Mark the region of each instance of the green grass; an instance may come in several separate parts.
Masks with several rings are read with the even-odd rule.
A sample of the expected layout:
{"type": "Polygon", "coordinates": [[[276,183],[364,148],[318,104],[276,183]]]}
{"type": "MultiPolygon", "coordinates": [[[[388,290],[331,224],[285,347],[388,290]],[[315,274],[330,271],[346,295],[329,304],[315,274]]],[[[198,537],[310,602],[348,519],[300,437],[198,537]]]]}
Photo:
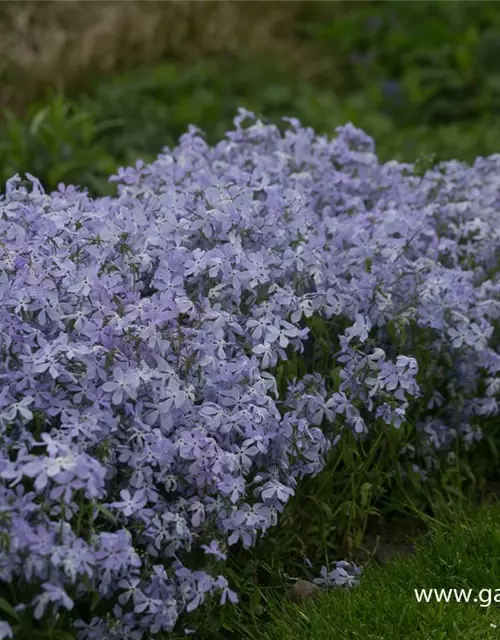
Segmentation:
{"type": "Polygon", "coordinates": [[[487,639],[500,637],[500,506],[496,504],[483,506],[467,513],[460,510],[456,516],[432,527],[430,533],[417,542],[415,556],[394,559],[384,567],[370,564],[362,575],[360,585],[350,590],[340,589],[327,592],[317,600],[298,606],[275,599],[270,611],[272,620],[258,635],[263,640],[389,640],[435,640],[447,638],[487,639]],[[413,589],[432,589],[472,590],[471,602],[417,602],[413,589]]]}

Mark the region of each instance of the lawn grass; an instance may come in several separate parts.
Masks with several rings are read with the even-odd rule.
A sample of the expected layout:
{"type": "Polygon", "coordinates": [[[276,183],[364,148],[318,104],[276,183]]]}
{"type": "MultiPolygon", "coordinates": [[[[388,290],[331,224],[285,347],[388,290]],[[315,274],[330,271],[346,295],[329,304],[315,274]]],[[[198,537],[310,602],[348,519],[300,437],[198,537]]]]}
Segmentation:
{"type": "Polygon", "coordinates": [[[327,592],[319,598],[300,606],[275,599],[270,609],[271,621],[258,635],[263,640],[373,640],[377,639],[432,640],[448,638],[487,639],[500,637],[500,608],[494,601],[500,602],[500,506],[497,502],[466,511],[459,509],[455,516],[431,527],[430,532],[416,543],[416,555],[392,560],[384,568],[372,563],[365,569],[358,587],[327,592]],[[432,589],[472,590],[471,602],[442,602],[417,602],[413,589],[432,589]]]}

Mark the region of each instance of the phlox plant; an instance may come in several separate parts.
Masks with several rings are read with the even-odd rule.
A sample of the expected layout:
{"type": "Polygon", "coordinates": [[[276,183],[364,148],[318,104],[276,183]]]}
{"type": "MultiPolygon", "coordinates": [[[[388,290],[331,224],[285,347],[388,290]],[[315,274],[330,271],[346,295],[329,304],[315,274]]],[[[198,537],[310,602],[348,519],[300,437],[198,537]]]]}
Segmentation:
{"type": "MultiPolygon", "coordinates": [[[[320,137],[291,118],[284,133],[242,109],[223,140],[211,147],[194,127],[153,163],[122,169],[111,180],[118,183],[117,197],[94,198],[70,185],[47,195],[35,177],[9,179],[0,201],[0,563],[1,605],[8,620],[0,626],[0,638],[46,630],[52,639],[73,629],[79,640],[140,639],[171,631],[205,602],[236,603],[239,597],[224,568],[231,549],[250,550],[274,526],[304,480],[319,475],[332,452],[349,437],[361,447],[381,425],[395,433],[411,424],[411,444],[398,453],[425,482],[440,451],[450,452],[457,441],[466,447],[482,436],[481,424],[498,414],[500,360],[494,325],[500,312],[498,271],[500,155],[477,160],[473,167],[451,161],[418,175],[410,164],[379,163],[371,137],[349,124],[338,129],[336,138],[320,137]],[[321,353],[321,327],[333,337],[337,348],[321,353]],[[313,368],[319,357],[332,375],[324,376],[313,368]]],[[[320,580],[328,582],[334,574],[325,567],[320,580]]]]}

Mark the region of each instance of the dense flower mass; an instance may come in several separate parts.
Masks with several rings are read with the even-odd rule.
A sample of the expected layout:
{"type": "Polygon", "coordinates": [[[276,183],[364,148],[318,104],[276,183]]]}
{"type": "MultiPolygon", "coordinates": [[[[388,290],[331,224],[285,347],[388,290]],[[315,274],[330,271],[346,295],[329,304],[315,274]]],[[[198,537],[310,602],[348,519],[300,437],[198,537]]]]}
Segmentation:
{"type": "MultiPolygon", "coordinates": [[[[225,577],[208,568],[224,567],[227,547],[239,543],[248,548],[277,521],[300,479],[322,471],[327,453],[348,429],[359,438],[369,438],[371,425],[381,420],[396,429],[409,418],[412,403],[420,403],[414,447],[403,455],[420,455],[430,469],[435,450],[447,450],[458,437],[468,443],[480,437],[479,421],[498,413],[500,356],[495,346],[494,325],[499,315],[500,155],[478,160],[472,168],[452,161],[418,176],[412,165],[378,162],[372,139],[352,125],[341,127],[332,141],[290,120],[285,133],[242,110],[224,140],[211,148],[194,127],[153,163],[120,170],[118,196],[93,199],[72,186],[47,195],[33,176],[29,188],[16,176],[9,181],[0,202],[0,582],[36,586],[36,596],[16,606],[38,619],[75,609],[75,601],[111,603],[113,622],[100,615],[74,621],[81,639],[138,638],[173,629],[181,612],[194,610],[215,593],[222,604],[238,599],[225,577]],[[288,382],[288,392],[280,398],[274,369],[294,353],[304,356],[312,337],[306,321],[316,316],[339,328],[339,350],[329,356],[340,380],[334,389],[318,372],[288,382]],[[193,553],[199,568],[187,568],[193,553]]],[[[335,574],[324,571],[323,582],[349,580],[342,565],[335,574]]]]}

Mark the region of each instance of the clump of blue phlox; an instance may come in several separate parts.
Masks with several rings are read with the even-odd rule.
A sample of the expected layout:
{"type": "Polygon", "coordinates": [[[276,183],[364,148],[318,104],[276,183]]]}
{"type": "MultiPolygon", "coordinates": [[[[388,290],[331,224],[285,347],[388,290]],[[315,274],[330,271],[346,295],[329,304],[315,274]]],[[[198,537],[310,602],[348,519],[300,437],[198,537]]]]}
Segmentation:
{"type": "MultiPolygon", "coordinates": [[[[112,606],[114,622],[99,616],[74,622],[82,639],[138,638],[173,629],[181,613],[194,610],[215,593],[222,604],[238,600],[225,577],[200,564],[198,569],[187,568],[186,557],[196,551],[223,571],[227,547],[239,543],[248,548],[276,522],[300,479],[322,471],[328,451],[348,428],[360,438],[369,437],[371,421],[381,420],[397,429],[406,419],[412,402],[427,402],[418,425],[418,448],[432,468],[433,453],[460,438],[469,443],[480,437],[479,420],[498,413],[500,357],[493,343],[494,321],[499,317],[498,227],[500,155],[477,161],[473,168],[451,161],[419,177],[410,165],[379,162],[371,138],[351,125],[340,127],[334,140],[318,136],[292,119],[285,134],[241,111],[231,132],[213,147],[193,128],[155,161],[118,171],[119,195],[94,199],[70,186],[48,195],[32,175],[29,189],[15,176],[0,199],[0,534],[0,581],[40,586],[34,599],[17,606],[36,618],[66,610],[94,594],[112,606]],[[301,355],[310,334],[303,320],[317,314],[329,322],[342,317],[347,327],[331,360],[340,368],[341,386],[331,393],[319,373],[289,382],[287,396],[280,401],[273,368],[295,351],[301,355]],[[405,354],[393,349],[393,329],[410,332],[405,354]],[[411,347],[431,355],[420,383],[418,360],[411,347]],[[445,378],[444,389],[425,388],[425,379],[445,378]]],[[[321,579],[338,583],[342,572],[321,579]]]]}

